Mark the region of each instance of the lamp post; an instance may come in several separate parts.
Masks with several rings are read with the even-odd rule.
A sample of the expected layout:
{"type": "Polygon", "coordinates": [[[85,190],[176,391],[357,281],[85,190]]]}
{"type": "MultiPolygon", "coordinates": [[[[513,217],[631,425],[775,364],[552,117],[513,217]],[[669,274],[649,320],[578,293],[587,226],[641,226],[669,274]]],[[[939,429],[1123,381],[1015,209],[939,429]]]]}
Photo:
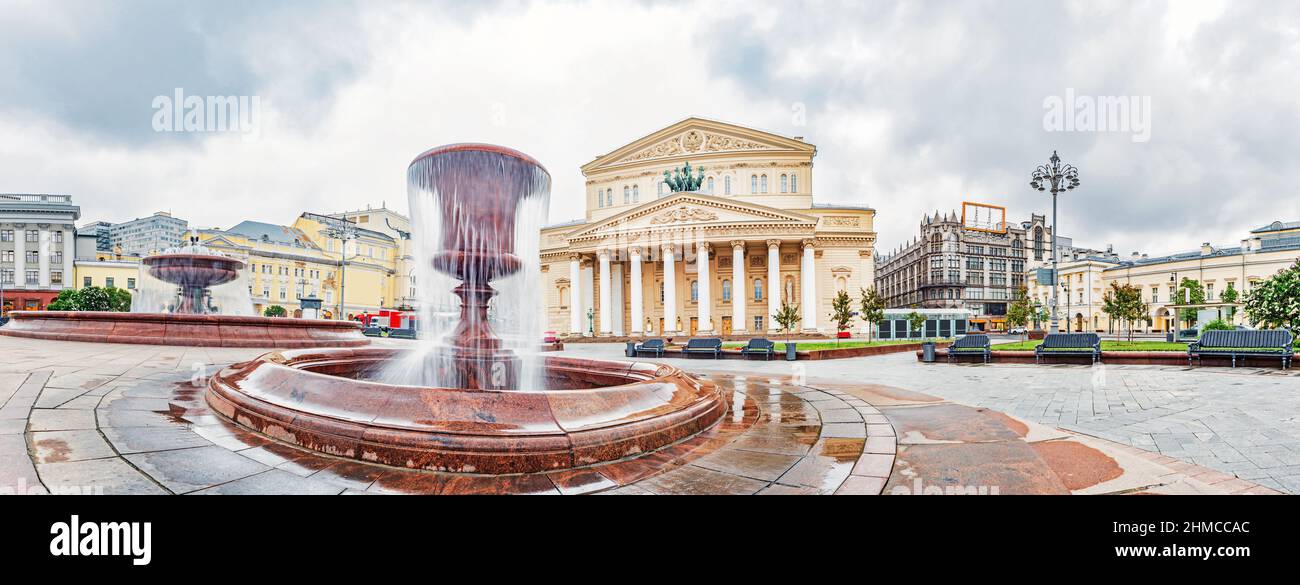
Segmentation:
{"type": "Polygon", "coordinates": [[[341,266],[339,309],[337,316],[340,319],[346,319],[346,301],[345,293],[347,257],[347,242],[358,238],[357,227],[347,220],[342,219],[337,223],[326,228],[321,232],[324,237],[341,241],[341,248],[340,252],[341,266]]]}
{"type": "Polygon", "coordinates": [[[1063,165],[1055,150],[1047,165],[1040,165],[1032,174],[1030,186],[1039,191],[1050,191],[1052,198],[1052,217],[1051,236],[1053,285],[1052,292],[1050,329],[1052,333],[1059,333],[1058,300],[1058,282],[1059,276],[1057,268],[1059,252],[1057,244],[1057,197],[1059,193],[1075,189],[1079,185],[1078,170],[1070,164],[1063,165]]]}

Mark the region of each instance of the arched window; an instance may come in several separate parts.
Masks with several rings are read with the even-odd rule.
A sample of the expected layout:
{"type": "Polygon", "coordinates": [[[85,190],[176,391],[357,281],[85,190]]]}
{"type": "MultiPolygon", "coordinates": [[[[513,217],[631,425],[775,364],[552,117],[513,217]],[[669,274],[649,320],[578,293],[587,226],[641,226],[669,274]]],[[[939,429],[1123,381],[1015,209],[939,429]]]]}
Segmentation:
{"type": "Polygon", "coordinates": [[[604,208],[605,202],[604,190],[598,190],[598,195],[597,199],[598,207],[604,208]]]}
{"type": "Polygon", "coordinates": [[[763,279],[755,279],[754,284],[754,300],[759,301],[763,300],[763,279]]]}
{"type": "Polygon", "coordinates": [[[561,286],[559,291],[560,301],[560,308],[568,308],[570,301],[569,286],[561,286]]]}
{"type": "Polygon", "coordinates": [[[797,174],[790,174],[790,193],[798,193],[797,174]]]}
{"type": "Polygon", "coordinates": [[[614,204],[614,200],[613,198],[614,192],[612,188],[606,190],[606,206],[611,208],[614,204]]]}
{"type": "Polygon", "coordinates": [[[757,175],[751,175],[751,194],[758,194],[758,179],[757,175]]]}
{"type": "Polygon", "coordinates": [[[632,188],[632,202],[635,203],[639,202],[639,186],[635,185],[632,188]]]}
{"type": "Polygon", "coordinates": [[[713,177],[707,177],[707,193],[712,194],[714,193],[715,181],[713,177]]]}
{"type": "Polygon", "coordinates": [[[691,288],[690,293],[691,301],[695,302],[699,302],[699,289],[697,280],[693,280],[691,283],[691,288]]]}
{"type": "Polygon", "coordinates": [[[631,190],[629,186],[624,186],[623,191],[623,201],[625,205],[631,203],[631,190]]]}
{"type": "Polygon", "coordinates": [[[723,280],[722,285],[722,300],[725,302],[730,302],[732,295],[732,289],[730,280],[723,280]]]}
{"type": "Polygon", "coordinates": [[[761,192],[764,194],[768,193],[768,178],[766,174],[761,176],[761,192]]]}
{"type": "Polygon", "coordinates": [[[781,193],[788,193],[788,177],[785,173],[780,176],[780,189],[781,193]]]}
{"type": "Polygon", "coordinates": [[[732,191],[731,190],[731,176],[729,175],[724,178],[724,195],[731,195],[732,191]]]}
{"type": "Polygon", "coordinates": [[[1034,252],[1035,260],[1041,261],[1043,258],[1043,230],[1041,226],[1034,229],[1034,252]]]}

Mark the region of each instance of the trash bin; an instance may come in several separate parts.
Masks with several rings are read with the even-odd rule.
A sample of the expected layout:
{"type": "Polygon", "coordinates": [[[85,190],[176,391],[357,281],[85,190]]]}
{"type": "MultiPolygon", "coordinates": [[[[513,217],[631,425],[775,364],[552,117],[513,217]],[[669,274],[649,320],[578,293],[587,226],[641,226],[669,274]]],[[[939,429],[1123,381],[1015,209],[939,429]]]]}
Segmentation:
{"type": "Polygon", "coordinates": [[[626,343],[625,356],[631,358],[637,357],[636,350],[636,343],[630,341],[626,343]]]}
{"type": "Polygon", "coordinates": [[[936,361],[936,356],[935,351],[936,345],[934,341],[926,341],[922,343],[922,361],[928,363],[932,363],[936,361]]]}
{"type": "Polygon", "coordinates": [[[787,342],[785,348],[786,346],[786,361],[796,361],[797,343],[787,342]]]}
{"type": "Polygon", "coordinates": [[[1166,342],[1171,343],[1175,342],[1175,333],[1171,331],[1166,334],[1166,342]]]}

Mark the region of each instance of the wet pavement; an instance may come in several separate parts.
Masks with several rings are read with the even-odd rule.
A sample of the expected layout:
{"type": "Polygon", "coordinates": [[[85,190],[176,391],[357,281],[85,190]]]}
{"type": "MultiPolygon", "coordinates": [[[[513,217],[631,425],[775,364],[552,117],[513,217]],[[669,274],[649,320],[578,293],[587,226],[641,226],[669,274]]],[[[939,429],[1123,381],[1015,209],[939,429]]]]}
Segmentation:
{"type": "MultiPolygon", "coordinates": [[[[747,371],[725,371],[691,361],[681,365],[720,384],[731,408],[722,421],[705,433],[638,458],[573,470],[524,475],[492,476],[415,471],[335,458],[302,450],[243,429],[214,414],[203,399],[202,382],[220,366],[258,356],[259,350],[110,345],[0,338],[0,352],[9,358],[0,367],[0,493],[253,494],[681,494],[1182,493],[1270,493],[1255,483],[1137,448],[1044,425],[985,408],[960,404],[911,388],[812,374],[829,362],[819,362],[803,371],[727,363],[747,371]]],[[[854,358],[858,368],[877,358],[854,358]]]]}

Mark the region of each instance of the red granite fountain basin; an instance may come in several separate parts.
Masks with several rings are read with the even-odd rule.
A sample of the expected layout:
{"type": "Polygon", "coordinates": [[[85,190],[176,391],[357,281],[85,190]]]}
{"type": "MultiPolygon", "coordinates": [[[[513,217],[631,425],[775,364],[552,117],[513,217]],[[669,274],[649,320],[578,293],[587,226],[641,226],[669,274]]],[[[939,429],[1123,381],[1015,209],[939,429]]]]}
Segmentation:
{"type": "Polygon", "coordinates": [[[685,439],[710,428],[727,412],[727,405],[714,383],[694,379],[676,368],[660,364],[588,360],[559,357],[544,358],[549,390],[474,390],[393,385],[367,380],[369,372],[406,350],[380,348],[279,351],[223,370],[208,383],[207,400],[214,410],[242,426],[284,442],[338,457],[408,468],[475,474],[515,474],[567,469],[640,456],[685,439]]]}
{"type": "Polygon", "coordinates": [[[355,347],[369,345],[369,340],[362,335],[359,324],[348,321],[188,314],[101,312],[15,311],[10,313],[11,321],[0,329],[0,335],[65,341],[211,347],[272,348],[355,347]]]}

